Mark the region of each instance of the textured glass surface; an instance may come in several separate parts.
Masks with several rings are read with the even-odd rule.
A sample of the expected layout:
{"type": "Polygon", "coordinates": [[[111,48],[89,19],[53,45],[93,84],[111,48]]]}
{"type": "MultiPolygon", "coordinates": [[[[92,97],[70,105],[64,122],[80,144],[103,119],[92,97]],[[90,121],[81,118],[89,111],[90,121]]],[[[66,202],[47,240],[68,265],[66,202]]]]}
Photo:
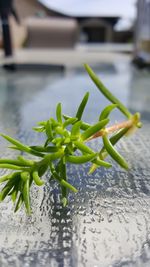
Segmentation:
{"type": "MultiPolygon", "coordinates": [[[[95,70],[108,87],[134,112],[139,110],[142,114],[143,128],[134,136],[129,139],[122,140],[117,146],[118,150],[122,153],[130,164],[130,169],[127,173],[114,163],[113,168],[108,170],[101,168],[91,175],[87,175],[89,165],[77,166],[68,166],[68,175],[73,184],[80,190],[77,194],[70,194],[68,207],[64,208],[60,205],[59,192],[55,183],[50,185],[47,181],[43,188],[33,188],[31,197],[33,214],[28,218],[23,209],[16,214],[13,213],[13,207],[9,199],[0,204],[0,267],[29,267],[55,267],[60,266],[78,267],[82,266],[89,267],[146,267],[150,266],[150,147],[149,143],[150,127],[149,121],[150,111],[150,78],[148,73],[135,71],[126,63],[121,64],[114,66],[95,66],[95,70]]],[[[73,115],[86,90],[90,92],[90,98],[84,118],[86,121],[93,122],[98,118],[100,110],[108,103],[95,87],[82,69],[77,68],[71,70],[67,69],[63,72],[26,72],[6,73],[1,70],[0,77],[0,131],[29,144],[34,144],[42,142],[42,138],[37,133],[33,133],[31,128],[36,122],[55,115],[55,104],[61,101],[64,113],[73,115]]],[[[0,138],[0,157],[12,157],[18,153],[7,148],[7,142],[0,138]]],[[[112,113],[112,121],[124,119],[119,112],[112,113]]],[[[96,149],[102,141],[96,140],[91,142],[91,146],[96,149]]],[[[43,178],[48,181],[49,173],[43,178]]],[[[5,174],[2,169],[0,174],[5,174]]]]}

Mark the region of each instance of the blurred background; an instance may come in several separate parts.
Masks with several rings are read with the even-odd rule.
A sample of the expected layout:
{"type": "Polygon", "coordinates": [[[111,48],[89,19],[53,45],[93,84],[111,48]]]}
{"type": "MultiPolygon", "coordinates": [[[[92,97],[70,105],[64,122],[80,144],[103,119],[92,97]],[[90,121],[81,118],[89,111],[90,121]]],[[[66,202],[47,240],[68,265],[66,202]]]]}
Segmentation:
{"type": "Polygon", "coordinates": [[[86,51],[102,52],[119,52],[130,53],[133,60],[141,67],[150,63],[150,0],[129,0],[125,1],[113,0],[84,0],[82,1],[76,0],[2,0],[0,2],[1,25],[0,36],[0,56],[1,64],[6,63],[3,54],[7,57],[7,62],[31,64],[35,63],[38,64],[63,63],[56,59],[57,53],[52,56],[50,50],[60,49],[59,51],[66,50],[82,52],[86,51]]]}

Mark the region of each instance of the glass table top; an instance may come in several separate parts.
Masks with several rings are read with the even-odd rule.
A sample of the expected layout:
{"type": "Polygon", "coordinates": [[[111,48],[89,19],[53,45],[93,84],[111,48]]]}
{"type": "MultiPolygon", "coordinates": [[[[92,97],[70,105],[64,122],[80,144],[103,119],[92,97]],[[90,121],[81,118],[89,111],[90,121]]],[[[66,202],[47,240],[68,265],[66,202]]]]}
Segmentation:
{"type": "MultiPolygon", "coordinates": [[[[150,154],[149,136],[150,132],[150,91],[149,87],[150,81],[150,76],[148,72],[135,70],[127,63],[120,63],[120,65],[102,64],[92,66],[96,72],[107,86],[133,112],[139,111],[142,115],[143,127],[132,137],[121,141],[117,146],[118,149],[130,164],[129,172],[124,171],[114,163],[112,169],[98,169],[93,175],[88,175],[89,164],[81,166],[68,166],[68,178],[79,190],[78,194],[69,194],[69,205],[64,209],[60,204],[59,194],[56,184],[47,184],[42,188],[33,188],[31,197],[32,209],[32,215],[28,218],[23,209],[14,215],[12,203],[7,198],[0,206],[0,267],[10,266],[17,267],[65,266],[74,267],[81,266],[92,267],[145,267],[150,265],[150,154]]],[[[37,133],[33,133],[31,129],[38,121],[45,120],[55,115],[55,107],[58,102],[62,103],[63,113],[73,115],[85,92],[90,91],[90,97],[84,118],[88,122],[92,123],[97,120],[100,112],[108,102],[98,91],[82,68],[69,68],[62,71],[29,72],[24,70],[11,73],[0,70],[0,131],[13,137],[27,144],[35,144],[43,141],[37,133]]],[[[7,142],[0,138],[0,157],[12,157],[18,153],[7,149],[7,142]]],[[[119,112],[113,111],[111,119],[115,122],[123,119],[119,112]]],[[[100,140],[93,140],[90,145],[95,149],[99,146],[100,140]]],[[[44,181],[48,180],[49,174],[47,174],[44,181]]],[[[1,175],[5,173],[2,169],[1,175]]]]}

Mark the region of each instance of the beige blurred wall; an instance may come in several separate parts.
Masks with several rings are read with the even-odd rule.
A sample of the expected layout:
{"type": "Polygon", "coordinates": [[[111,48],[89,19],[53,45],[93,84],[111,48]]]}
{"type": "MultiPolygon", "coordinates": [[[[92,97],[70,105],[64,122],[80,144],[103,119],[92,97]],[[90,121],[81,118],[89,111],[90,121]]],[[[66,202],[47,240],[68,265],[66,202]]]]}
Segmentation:
{"type": "MultiPolygon", "coordinates": [[[[18,48],[22,47],[27,44],[31,47],[41,47],[40,40],[39,36],[41,36],[43,43],[42,43],[44,47],[55,47],[59,46],[63,47],[63,46],[67,47],[74,46],[78,37],[78,26],[76,21],[72,20],[60,19],[61,16],[54,12],[48,10],[44,7],[36,0],[14,0],[14,5],[20,20],[20,23],[18,24],[13,16],[10,16],[9,20],[10,24],[10,28],[12,37],[12,44],[14,48],[18,48]],[[41,19],[38,17],[46,17],[41,19]],[[30,45],[28,44],[30,39],[30,45]]],[[[0,33],[0,47],[3,47],[2,33],[0,33]]]]}
{"type": "MultiPolygon", "coordinates": [[[[32,17],[38,14],[40,15],[40,13],[44,15],[50,15],[51,12],[47,11],[43,6],[39,4],[37,0],[14,0],[14,5],[15,7],[20,20],[20,24],[18,25],[15,20],[11,15],[10,20],[10,22],[12,38],[12,43],[14,48],[22,47],[26,41],[27,35],[26,20],[30,17],[32,17]]],[[[2,35],[0,38],[1,39],[2,39],[2,35]]]]}
{"type": "Polygon", "coordinates": [[[40,12],[47,15],[54,15],[54,12],[48,10],[43,6],[39,3],[38,2],[37,0],[14,0],[14,4],[18,13],[18,14],[20,17],[20,19],[24,19],[24,18],[33,16],[40,12]]]}

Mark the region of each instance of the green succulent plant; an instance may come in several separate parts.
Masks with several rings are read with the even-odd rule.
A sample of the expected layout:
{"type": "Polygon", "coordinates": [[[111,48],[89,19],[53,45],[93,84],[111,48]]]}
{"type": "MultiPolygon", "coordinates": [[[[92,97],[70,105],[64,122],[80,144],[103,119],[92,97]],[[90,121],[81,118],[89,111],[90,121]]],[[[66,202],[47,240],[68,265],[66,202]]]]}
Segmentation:
{"type": "Polygon", "coordinates": [[[62,195],[61,199],[63,206],[66,206],[68,202],[68,192],[72,190],[75,194],[78,191],[68,180],[66,168],[66,163],[77,164],[83,164],[88,162],[92,163],[89,172],[91,173],[101,166],[108,168],[112,167],[112,165],[104,159],[109,155],[123,168],[128,170],[128,165],[126,161],[114,146],[124,135],[127,135],[142,126],[139,113],[131,114],[127,108],[107,89],[89,66],[86,63],[84,66],[87,72],[98,89],[111,103],[102,110],[97,122],[92,125],[82,120],[82,116],[89,98],[89,93],[87,92],[83,98],[74,117],[67,116],[62,113],[61,103],[58,104],[56,108],[56,118],[50,118],[46,121],[39,122],[37,126],[33,128],[33,130],[45,135],[45,141],[43,145],[27,146],[9,136],[2,134],[0,135],[12,144],[10,148],[35,156],[35,161],[19,155],[16,159],[0,159],[0,168],[6,169],[10,169],[12,172],[0,178],[0,183],[5,183],[0,193],[0,201],[2,201],[8,196],[10,196],[15,206],[14,212],[19,210],[24,203],[27,214],[31,214],[30,195],[30,190],[33,183],[38,186],[43,186],[44,182],[41,177],[48,171],[50,172],[51,179],[55,179],[60,187],[62,195]],[[117,108],[122,112],[127,119],[124,121],[108,127],[110,113],[117,108]],[[88,146],[86,142],[99,137],[101,137],[103,141],[103,146],[97,151],[95,151],[88,146]]]}

